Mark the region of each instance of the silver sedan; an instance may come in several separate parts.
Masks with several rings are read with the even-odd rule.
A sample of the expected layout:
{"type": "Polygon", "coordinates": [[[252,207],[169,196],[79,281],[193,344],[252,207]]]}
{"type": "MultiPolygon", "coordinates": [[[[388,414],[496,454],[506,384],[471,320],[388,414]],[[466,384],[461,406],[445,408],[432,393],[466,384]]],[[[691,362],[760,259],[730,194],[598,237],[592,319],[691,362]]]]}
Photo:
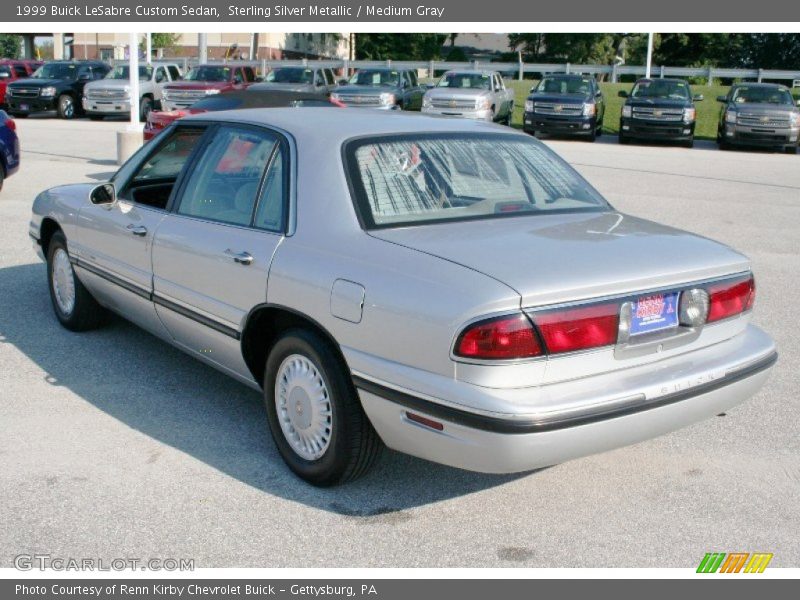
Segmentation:
{"type": "Polygon", "coordinates": [[[384,445],[419,457],[465,469],[497,473],[525,471],[647,439],[723,412],[760,389],[777,357],[771,337],[750,323],[756,288],[747,258],[720,243],[615,211],[580,175],[540,142],[521,133],[487,123],[393,114],[290,108],[212,113],[181,119],[132,157],[108,183],[67,185],[44,191],[35,200],[29,232],[47,268],[53,311],[63,326],[78,331],[99,327],[113,311],[208,364],[263,392],[269,426],[280,453],[294,473],[315,485],[334,485],[367,472],[384,445]]]}

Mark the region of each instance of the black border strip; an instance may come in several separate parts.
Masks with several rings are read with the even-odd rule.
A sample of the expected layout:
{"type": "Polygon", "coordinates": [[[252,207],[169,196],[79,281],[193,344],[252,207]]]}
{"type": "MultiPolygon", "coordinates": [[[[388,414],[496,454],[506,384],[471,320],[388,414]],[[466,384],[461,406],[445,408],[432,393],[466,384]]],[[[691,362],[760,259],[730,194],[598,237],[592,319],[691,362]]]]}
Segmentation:
{"type": "Polygon", "coordinates": [[[216,321],[204,315],[159,296],[147,289],[124,280],[102,269],[88,263],[78,258],[71,258],[73,264],[124,289],[205,326],[234,339],[239,340],[242,335],[239,331],[216,321]]]}
{"type": "Polygon", "coordinates": [[[717,390],[754,375],[773,366],[779,357],[776,351],[762,359],[721,379],[681,391],[663,396],[650,402],[644,402],[633,405],[575,417],[569,417],[559,420],[536,420],[532,419],[520,420],[489,416],[471,412],[436,403],[413,395],[390,388],[355,375],[353,377],[354,384],[359,389],[410,409],[420,411],[437,418],[463,426],[490,432],[509,434],[523,434],[553,431],[629,415],[675,403],[717,390]]]}

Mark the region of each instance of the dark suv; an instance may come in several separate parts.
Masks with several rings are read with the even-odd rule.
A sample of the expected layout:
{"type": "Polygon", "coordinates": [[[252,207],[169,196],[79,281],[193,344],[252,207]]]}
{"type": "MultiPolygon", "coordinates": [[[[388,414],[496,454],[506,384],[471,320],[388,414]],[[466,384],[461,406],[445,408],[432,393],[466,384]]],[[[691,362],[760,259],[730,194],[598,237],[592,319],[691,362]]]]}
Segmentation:
{"type": "Polygon", "coordinates": [[[619,91],[617,95],[627,99],[622,108],[619,136],[619,142],[625,144],[633,139],[678,141],[687,147],[693,147],[696,118],[696,109],[694,102],[704,100],[702,95],[692,95],[689,82],[679,79],[660,78],[662,79],[642,79],[636,82],[630,95],[624,91],[619,91]]]}
{"type": "Polygon", "coordinates": [[[776,84],[742,83],[733,86],[727,95],[716,98],[725,105],[720,114],[717,137],[720,149],[727,149],[733,145],[741,145],[779,147],[789,153],[796,153],[798,149],[798,139],[800,135],[800,110],[789,89],[784,86],[776,84]]]}
{"type": "Polygon", "coordinates": [[[602,131],[605,108],[605,100],[593,76],[571,75],[547,75],[533,88],[525,103],[523,122],[523,130],[532,134],[540,133],[579,135],[584,136],[590,141],[594,141],[602,131]]]}
{"type": "Polygon", "coordinates": [[[6,100],[11,114],[18,117],[26,117],[30,114],[47,111],[56,110],[60,118],[71,119],[82,109],[83,88],[90,81],[104,78],[111,68],[108,64],[98,61],[50,61],[41,66],[30,78],[18,80],[7,85],[6,100]]]}

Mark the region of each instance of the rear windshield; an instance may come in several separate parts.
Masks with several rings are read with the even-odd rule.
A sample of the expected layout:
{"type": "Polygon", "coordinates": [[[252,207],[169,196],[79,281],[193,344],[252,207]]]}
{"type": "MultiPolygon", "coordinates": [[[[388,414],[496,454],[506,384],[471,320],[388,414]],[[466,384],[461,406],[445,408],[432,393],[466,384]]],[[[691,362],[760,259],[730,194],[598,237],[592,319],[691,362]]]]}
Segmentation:
{"type": "Polygon", "coordinates": [[[243,103],[243,99],[236,97],[231,97],[224,94],[222,94],[202,99],[191,105],[191,109],[199,109],[207,111],[216,111],[231,110],[240,108],[243,103]]]}
{"type": "Polygon", "coordinates": [[[609,205],[578,173],[538,141],[521,136],[502,134],[436,134],[432,133],[356,139],[345,146],[345,159],[362,222],[368,228],[393,227],[457,220],[486,219],[512,216],[608,209],[609,205]]]}
{"type": "Polygon", "coordinates": [[[304,84],[313,82],[313,72],[311,69],[297,68],[280,68],[272,71],[266,76],[266,82],[277,83],[304,84]]]}
{"type": "Polygon", "coordinates": [[[437,84],[438,87],[465,89],[491,89],[491,79],[488,74],[476,73],[463,73],[451,72],[444,75],[437,84]]]}
{"type": "Polygon", "coordinates": [[[787,90],[779,88],[757,87],[735,87],[732,93],[732,101],[738,103],[764,103],[794,106],[792,95],[787,90]]]}
{"type": "Polygon", "coordinates": [[[633,98],[650,98],[665,99],[684,100],[689,98],[689,87],[687,83],[680,81],[654,80],[637,82],[631,94],[633,98]]]}
{"type": "Polygon", "coordinates": [[[591,80],[587,78],[560,78],[546,77],[540,83],[536,91],[542,93],[565,94],[587,94],[591,92],[592,86],[591,80]]]}

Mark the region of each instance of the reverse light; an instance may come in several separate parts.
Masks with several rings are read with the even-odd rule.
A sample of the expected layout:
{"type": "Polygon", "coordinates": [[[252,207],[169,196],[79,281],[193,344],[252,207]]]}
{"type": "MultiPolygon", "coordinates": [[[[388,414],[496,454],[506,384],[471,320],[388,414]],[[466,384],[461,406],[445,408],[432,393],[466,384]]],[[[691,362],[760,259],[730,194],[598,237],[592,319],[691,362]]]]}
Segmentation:
{"type": "Polygon", "coordinates": [[[708,292],[702,289],[694,288],[685,291],[681,293],[679,305],[679,324],[690,327],[699,327],[705,324],[708,316],[710,301],[708,292]]]}
{"type": "Polygon", "coordinates": [[[615,344],[618,336],[620,304],[616,302],[575,307],[559,310],[548,311],[533,315],[533,319],[540,332],[548,353],[553,354],[595,348],[615,344]]]}
{"type": "Polygon", "coordinates": [[[486,360],[503,360],[527,358],[538,356],[544,353],[532,324],[524,314],[515,314],[480,321],[469,326],[460,334],[456,343],[454,353],[459,357],[486,360]]]}
{"type": "Polygon", "coordinates": [[[713,284],[708,287],[710,303],[707,321],[712,322],[735,316],[752,309],[755,299],[755,279],[751,275],[745,278],[713,284]]]}

